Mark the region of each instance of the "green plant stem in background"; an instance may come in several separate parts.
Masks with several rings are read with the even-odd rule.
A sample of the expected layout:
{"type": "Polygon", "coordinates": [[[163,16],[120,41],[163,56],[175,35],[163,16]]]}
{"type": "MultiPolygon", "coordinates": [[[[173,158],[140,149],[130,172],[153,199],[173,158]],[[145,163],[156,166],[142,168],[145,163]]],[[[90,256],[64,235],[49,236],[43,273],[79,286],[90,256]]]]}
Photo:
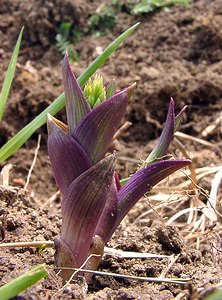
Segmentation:
{"type": "Polygon", "coordinates": [[[38,282],[41,279],[47,276],[48,274],[47,270],[45,269],[44,265],[39,265],[22,275],[14,279],[0,288],[0,299],[2,300],[6,300],[10,299],[26,289],[31,286],[38,282]]]}
{"type": "MultiPolygon", "coordinates": [[[[54,115],[64,107],[65,103],[65,96],[63,92],[59,97],[56,98],[52,104],[51,104],[31,122],[27,125],[12,138],[0,149],[0,163],[4,161],[20,148],[30,137],[39,127],[46,123],[47,115],[49,113],[52,115],[54,115]]],[[[111,55],[119,46],[119,45],[129,37],[139,25],[139,22],[131,27],[123,33],[110,44],[108,46],[101,55],[96,58],[82,74],[78,78],[79,86],[83,86],[91,76],[95,73],[98,68],[100,68],[111,55]]]]}
{"type": "Polygon", "coordinates": [[[11,58],[5,77],[3,85],[0,96],[0,121],[1,121],[5,108],[6,103],[7,101],[11,86],[15,71],[16,67],[17,60],[23,33],[24,27],[23,27],[20,32],[18,39],[11,58]]]}

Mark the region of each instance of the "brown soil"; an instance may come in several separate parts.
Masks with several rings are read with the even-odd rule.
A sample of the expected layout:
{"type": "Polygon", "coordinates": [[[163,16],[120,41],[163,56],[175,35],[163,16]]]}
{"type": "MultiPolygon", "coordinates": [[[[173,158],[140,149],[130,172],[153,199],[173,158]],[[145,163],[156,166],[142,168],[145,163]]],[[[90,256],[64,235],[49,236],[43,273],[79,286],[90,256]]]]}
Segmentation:
{"type": "MultiPolygon", "coordinates": [[[[123,177],[134,171],[138,164],[129,160],[133,158],[138,159],[146,158],[159,134],[164,121],[170,97],[174,97],[178,110],[188,103],[187,118],[182,126],[181,131],[194,137],[203,138],[216,146],[210,148],[196,142],[181,140],[189,156],[193,159],[196,168],[221,164],[221,123],[204,136],[204,131],[208,125],[214,125],[217,118],[221,115],[222,91],[222,0],[197,0],[188,6],[175,6],[166,11],[162,10],[149,15],[133,17],[123,13],[119,13],[117,24],[112,33],[100,38],[85,36],[75,47],[81,59],[72,65],[75,72],[78,76],[106,45],[131,25],[139,20],[141,24],[135,34],[124,43],[100,71],[107,81],[115,77],[120,88],[137,81],[138,87],[133,100],[129,107],[125,118],[134,124],[120,139],[117,145],[119,156],[118,169],[123,177]]],[[[125,259],[105,257],[100,267],[104,271],[140,276],[159,277],[163,271],[166,277],[192,278],[190,285],[160,284],[101,276],[96,276],[88,287],[82,279],[70,284],[54,298],[61,299],[201,299],[208,289],[220,281],[221,275],[221,227],[220,222],[210,227],[207,223],[204,233],[195,235],[199,238],[199,245],[197,249],[197,238],[187,239],[188,230],[192,227],[174,227],[166,225],[167,218],[179,210],[189,206],[189,200],[171,208],[161,208],[143,219],[139,217],[156,204],[142,198],[122,223],[108,245],[129,251],[148,252],[167,255],[179,255],[175,263],[170,267],[168,259],[125,259]]],[[[62,57],[55,47],[55,37],[60,23],[71,20],[77,28],[85,28],[89,17],[97,7],[96,1],[43,1],[8,1],[2,0],[0,8],[0,58],[1,66],[0,82],[3,82],[5,71],[17,36],[21,26],[26,26],[16,74],[3,122],[0,125],[0,147],[4,143],[37,115],[62,92],[60,64],[62,57]]],[[[13,163],[13,170],[10,174],[10,187],[0,186],[0,237],[2,242],[53,240],[60,233],[60,208],[59,199],[48,200],[57,190],[52,174],[46,148],[46,127],[43,127],[11,158],[1,165],[13,163]],[[28,191],[22,190],[33,159],[39,132],[42,136],[41,146],[31,178],[28,191]]],[[[0,276],[2,285],[35,265],[45,262],[49,273],[49,277],[21,294],[17,299],[50,299],[63,284],[53,268],[53,249],[47,249],[38,255],[33,248],[16,248],[0,251],[0,276]]],[[[198,185],[207,190],[211,187],[212,176],[208,175],[198,181],[198,185]]],[[[60,112],[58,117],[65,120],[64,112],[60,112]]],[[[185,222],[187,218],[181,217],[179,226],[185,222]]],[[[173,153],[178,153],[175,144],[172,148],[173,153]]],[[[217,198],[221,199],[221,190],[217,198]]]]}

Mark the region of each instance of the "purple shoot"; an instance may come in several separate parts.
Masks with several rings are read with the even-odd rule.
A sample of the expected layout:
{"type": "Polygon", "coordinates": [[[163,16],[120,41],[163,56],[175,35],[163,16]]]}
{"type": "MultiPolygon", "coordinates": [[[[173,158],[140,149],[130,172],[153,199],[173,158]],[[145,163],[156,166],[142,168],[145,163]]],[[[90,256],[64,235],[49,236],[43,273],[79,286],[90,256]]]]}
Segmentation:
{"type": "MultiPolygon", "coordinates": [[[[126,110],[127,104],[135,88],[134,84],[123,90],[116,92],[113,83],[107,92],[108,98],[94,108],[91,108],[71,69],[66,55],[63,62],[62,70],[66,100],[66,109],[68,126],[53,117],[48,116],[48,151],[56,181],[61,191],[62,221],[60,237],[55,242],[55,260],[58,267],[78,268],[87,260],[86,266],[91,269],[96,269],[101,261],[104,247],[122,220],[135,203],[156,184],[174,172],[190,164],[190,160],[165,159],[171,141],[181,119],[182,113],[175,117],[174,110],[174,101],[171,100],[166,122],[163,131],[159,140],[142,168],[132,175],[126,184],[121,188],[118,177],[115,171],[115,155],[107,153],[126,110]],[[95,253],[99,257],[86,258],[95,253]]],[[[72,275],[72,271],[63,269],[61,275],[65,281],[72,275]]]]}

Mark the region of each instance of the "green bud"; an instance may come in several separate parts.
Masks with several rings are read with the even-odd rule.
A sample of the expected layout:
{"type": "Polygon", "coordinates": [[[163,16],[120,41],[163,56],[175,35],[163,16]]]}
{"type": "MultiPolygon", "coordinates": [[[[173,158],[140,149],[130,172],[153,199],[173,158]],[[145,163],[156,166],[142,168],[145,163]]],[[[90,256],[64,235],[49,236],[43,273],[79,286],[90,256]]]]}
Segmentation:
{"type": "Polygon", "coordinates": [[[106,90],[103,83],[103,79],[102,76],[96,74],[93,80],[90,78],[84,88],[84,93],[86,98],[89,103],[91,108],[93,108],[100,104],[101,103],[106,100],[106,90]]]}

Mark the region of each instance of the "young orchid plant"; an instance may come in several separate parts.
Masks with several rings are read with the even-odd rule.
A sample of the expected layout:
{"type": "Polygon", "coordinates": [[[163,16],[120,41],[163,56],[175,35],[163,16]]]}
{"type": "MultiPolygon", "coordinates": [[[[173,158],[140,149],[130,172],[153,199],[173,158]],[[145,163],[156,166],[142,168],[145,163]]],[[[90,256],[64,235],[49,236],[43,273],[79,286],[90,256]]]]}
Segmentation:
{"type": "MultiPolygon", "coordinates": [[[[190,164],[190,160],[182,160],[170,159],[166,154],[174,133],[181,121],[183,110],[175,117],[173,100],[171,100],[165,126],[159,140],[150,155],[138,171],[129,178],[125,185],[121,186],[118,175],[115,171],[116,154],[107,154],[114,137],[126,110],[127,104],[135,88],[134,84],[118,92],[115,91],[115,83],[101,89],[99,79],[85,87],[85,94],[79,85],[71,69],[66,54],[62,66],[62,71],[66,101],[67,125],[49,115],[48,120],[48,150],[55,178],[61,192],[61,201],[62,217],[61,234],[59,238],[55,240],[55,259],[57,267],[78,268],[87,261],[86,268],[91,269],[97,269],[101,261],[105,244],[108,242],[122,220],[137,201],[155,185],[174,172],[190,164]],[[95,98],[91,97],[90,105],[87,99],[90,93],[98,94],[95,98]]],[[[73,271],[62,269],[61,275],[65,281],[69,279],[73,271]]]]}

